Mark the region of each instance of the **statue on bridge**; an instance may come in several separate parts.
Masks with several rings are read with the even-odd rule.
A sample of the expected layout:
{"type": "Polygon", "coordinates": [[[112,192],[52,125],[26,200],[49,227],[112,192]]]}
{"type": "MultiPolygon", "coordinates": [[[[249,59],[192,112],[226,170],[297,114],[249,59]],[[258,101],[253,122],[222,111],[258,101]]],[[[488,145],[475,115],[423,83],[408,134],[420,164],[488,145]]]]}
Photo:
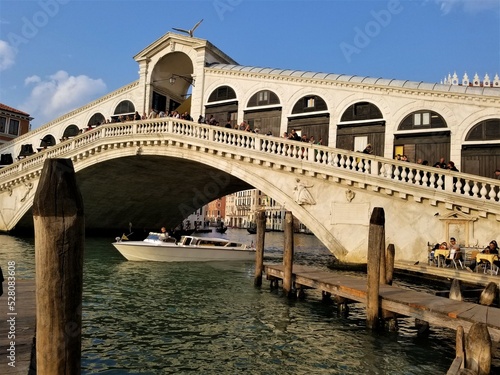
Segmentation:
{"type": "Polygon", "coordinates": [[[296,178],[296,185],[294,189],[295,201],[300,205],[308,204],[311,205],[317,204],[316,203],[314,199],[308,189],[309,188],[313,187],[313,185],[308,185],[300,181],[300,179],[296,178]]]}

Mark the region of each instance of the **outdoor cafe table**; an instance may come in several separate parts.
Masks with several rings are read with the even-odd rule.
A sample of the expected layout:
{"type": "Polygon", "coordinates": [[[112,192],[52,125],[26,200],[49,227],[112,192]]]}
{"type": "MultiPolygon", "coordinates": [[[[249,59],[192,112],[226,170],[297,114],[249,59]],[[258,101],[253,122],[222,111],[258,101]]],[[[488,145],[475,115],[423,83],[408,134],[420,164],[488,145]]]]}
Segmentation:
{"type": "MultiPolygon", "coordinates": [[[[438,249],[434,251],[434,257],[437,258],[437,266],[439,267],[441,266],[440,261],[440,256],[442,256],[446,259],[448,256],[450,252],[450,250],[448,249],[438,249]]],[[[444,266],[444,263],[443,264],[444,266]]]]}
{"type": "MultiPolygon", "coordinates": [[[[499,259],[497,254],[478,253],[476,256],[476,262],[478,263],[482,260],[488,261],[491,265],[493,269],[493,261],[497,260],[499,259]]],[[[476,273],[477,271],[478,267],[477,269],[476,267],[476,273]]]]}

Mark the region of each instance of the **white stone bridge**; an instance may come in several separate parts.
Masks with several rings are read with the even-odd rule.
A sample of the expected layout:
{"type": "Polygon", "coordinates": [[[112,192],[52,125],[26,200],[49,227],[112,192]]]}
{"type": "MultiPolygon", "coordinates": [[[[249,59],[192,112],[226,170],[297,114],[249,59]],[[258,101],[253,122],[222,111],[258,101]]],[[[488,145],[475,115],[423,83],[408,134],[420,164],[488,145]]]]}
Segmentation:
{"type": "Polygon", "coordinates": [[[84,199],[86,230],[107,230],[111,239],[132,222],[135,231],[162,226],[174,226],[191,212],[218,197],[253,187],[259,189],[280,203],[303,223],[341,260],[351,262],[366,262],[369,221],[373,207],[383,207],[386,215],[386,242],[396,245],[396,260],[427,260],[427,244],[444,241],[455,235],[463,246],[485,245],[500,232],[500,181],[334,148],[169,118],[161,118],[132,122],[103,125],[19,161],[0,170],[0,231],[8,232],[18,228],[33,228],[31,208],[44,161],[48,158],[68,158],[73,161],[78,183],[84,199]]]}

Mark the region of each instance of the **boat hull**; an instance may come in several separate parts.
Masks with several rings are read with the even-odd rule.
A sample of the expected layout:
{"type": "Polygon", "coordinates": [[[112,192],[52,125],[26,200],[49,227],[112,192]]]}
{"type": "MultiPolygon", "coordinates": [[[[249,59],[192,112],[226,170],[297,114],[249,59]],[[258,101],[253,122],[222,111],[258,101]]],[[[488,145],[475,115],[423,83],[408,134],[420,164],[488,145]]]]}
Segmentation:
{"type": "Polygon", "coordinates": [[[225,247],[218,248],[197,246],[186,246],[171,244],[151,244],[140,241],[113,242],[113,246],[129,261],[146,261],[169,262],[185,262],[192,261],[196,262],[219,261],[250,261],[255,260],[255,250],[225,247]]]}

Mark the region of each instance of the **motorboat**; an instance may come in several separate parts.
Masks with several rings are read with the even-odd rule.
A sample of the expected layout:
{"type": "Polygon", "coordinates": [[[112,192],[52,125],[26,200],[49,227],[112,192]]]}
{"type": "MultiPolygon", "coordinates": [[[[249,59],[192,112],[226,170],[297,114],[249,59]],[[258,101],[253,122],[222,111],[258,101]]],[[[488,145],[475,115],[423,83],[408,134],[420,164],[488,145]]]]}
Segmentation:
{"type": "Polygon", "coordinates": [[[195,261],[199,262],[210,261],[250,261],[255,259],[255,249],[241,243],[225,239],[218,238],[200,237],[188,235],[182,236],[178,242],[173,237],[165,237],[160,233],[150,232],[147,238],[142,241],[127,241],[117,237],[113,245],[127,260],[132,261],[186,262],[187,261],[195,261]]]}

